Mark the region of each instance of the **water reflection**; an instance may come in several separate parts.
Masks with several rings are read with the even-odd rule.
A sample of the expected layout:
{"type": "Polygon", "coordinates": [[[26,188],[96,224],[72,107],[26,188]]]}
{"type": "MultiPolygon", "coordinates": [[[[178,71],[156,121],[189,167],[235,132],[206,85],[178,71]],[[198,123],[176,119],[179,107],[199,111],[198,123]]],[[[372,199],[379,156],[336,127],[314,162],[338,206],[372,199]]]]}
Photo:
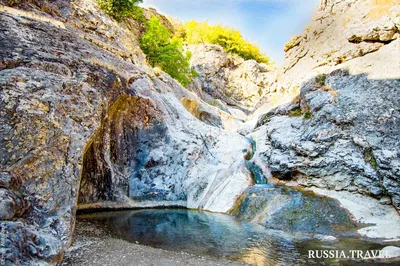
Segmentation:
{"type": "Polygon", "coordinates": [[[321,249],[323,244],[315,240],[311,240],[304,235],[293,236],[281,231],[267,229],[259,225],[242,221],[229,215],[174,209],[152,210],[142,210],[82,215],[78,218],[93,221],[106,227],[114,237],[121,238],[133,243],[139,242],[141,244],[173,251],[181,251],[204,256],[210,256],[245,262],[254,265],[305,265],[311,262],[306,258],[307,252],[302,247],[309,249],[321,249]]]}

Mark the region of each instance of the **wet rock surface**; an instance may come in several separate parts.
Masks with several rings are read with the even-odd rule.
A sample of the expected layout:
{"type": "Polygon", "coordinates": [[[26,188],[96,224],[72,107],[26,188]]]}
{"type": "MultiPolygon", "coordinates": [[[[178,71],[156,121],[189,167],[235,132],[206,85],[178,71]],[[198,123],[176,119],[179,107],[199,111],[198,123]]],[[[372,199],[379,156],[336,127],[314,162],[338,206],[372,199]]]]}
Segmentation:
{"type": "MultiPolygon", "coordinates": [[[[108,207],[110,202],[119,203],[121,207],[179,206],[225,212],[233,205],[235,200],[252,181],[249,173],[245,166],[244,151],[250,148],[250,143],[243,137],[202,123],[185,110],[178,99],[170,95],[153,93],[146,87],[135,86],[141,82],[137,81],[130,86],[137,96],[127,99],[121,99],[115,103],[107,113],[107,118],[89,146],[85,155],[80,191],[79,208],[108,207]],[[235,153],[238,157],[231,156],[235,153]]],[[[169,88],[158,85],[160,90],[169,88]]]]}
{"type": "Polygon", "coordinates": [[[353,220],[349,212],[342,208],[338,201],[325,197],[320,197],[313,193],[307,192],[284,186],[280,186],[269,184],[252,186],[245,191],[235,207],[229,212],[235,216],[240,217],[249,221],[261,224],[267,228],[289,232],[315,234],[320,234],[324,236],[320,239],[327,240],[328,236],[337,235],[345,231],[350,231],[356,229],[356,224],[353,220]]]}

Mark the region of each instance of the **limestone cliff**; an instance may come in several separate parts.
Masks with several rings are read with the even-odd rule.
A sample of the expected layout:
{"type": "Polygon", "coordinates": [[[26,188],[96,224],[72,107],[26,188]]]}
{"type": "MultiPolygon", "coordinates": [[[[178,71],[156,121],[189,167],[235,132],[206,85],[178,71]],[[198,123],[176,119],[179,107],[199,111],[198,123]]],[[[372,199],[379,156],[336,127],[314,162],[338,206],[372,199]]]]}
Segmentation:
{"type": "MultiPolygon", "coordinates": [[[[284,103],[300,93],[301,84],[320,73],[326,73],[336,66],[340,66],[346,62],[376,51],[395,40],[399,38],[400,18],[400,7],[397,0],[321,0],[312,20],[308,25],[302,35],[294,36],[284,47],[286,54],[283,64],[276,72],[275,82],[270,90],[276,92],[275,96],[268,95],[259,105],[259,115],[261,110],[265,111],[284,103]]],[[[398,78],[397,75],[390,78],[398,78]]]]}
{"type": "Polygon", "coordinates": [[[233,206],[236,199],[252,182],[250,174],[245,166],[245,156],[251,147],[247,139],[235,133],[223,130],[223,117],[229,119],[230,115],[208,105],[195,95],[184,88],[169,76],[161,72],[154,73],[146,64],[144,55],[137,45],[141,26],[132,19],[119,24],[101,12],[92,1],[57,1],[46,6],[37,1],[21,2],[17,10],[1,6],[0,13],[0,92],[0,178],[1,250],[7,263],[31,265],[37,263],[55,264],[61,260],[63,250],[71,240],[77,208],[97,208],[166,206],[170,205],[224,212],[233,206]]]}
{"type": "Polygon", "coordinates": [[[208,102],[221,107],[221,108],[230,111],[229,106],[245,111],[247,114],[252,111],[262,98],[270,93],[269,89],[272,82],[272,75],[273,67],[263,63],[259,63],[254,60],[245,60],[236,55],[226,53],[220,45],[203,44],[199,45],[189,45],[188,50],[192,53],[191,66],[200,74],[190,88],[208,102]]]}
{"type": "MultiPolygon", "coordinates": [[[[399,8],[398,1],[366,1],[322,1],[312,21],[303,35],[294,38],[284,47],[287,53],[284,64],[277,72],[277,80],[275,84],[284,95],[298,96],[288,103],[272,110],[260,117],[255,131],[252,135],[258,144],[258,156],[266,165],[271,176],[293,184],[366,194],[377,198],[384,204],[393,204],[398,210],[400,206],[400,156],[399,151],[400,135],[400,98],[398,92],[400,84],[400,69],[399,8]]],[[[267,97],[266,104],[259,110],[269,110],[277,104],[267,97]]]]}

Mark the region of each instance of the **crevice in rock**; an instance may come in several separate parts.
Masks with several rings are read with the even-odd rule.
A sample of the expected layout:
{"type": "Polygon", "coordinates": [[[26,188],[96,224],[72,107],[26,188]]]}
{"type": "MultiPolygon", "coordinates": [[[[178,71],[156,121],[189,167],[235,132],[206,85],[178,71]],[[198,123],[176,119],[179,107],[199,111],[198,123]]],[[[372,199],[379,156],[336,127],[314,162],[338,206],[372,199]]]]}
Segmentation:
{"type": "Polygon", "coordinates": [[[349,39],[348,41],[351,43],[355,44],[359,44],[364,42],[365,43],[381,43],[385,45],[389,44],[395,40],[396,39],[386,40],[388,41],[374,40],[361,40],[361,37],[357,37],[353,36],[355,37],[349,39]]]}

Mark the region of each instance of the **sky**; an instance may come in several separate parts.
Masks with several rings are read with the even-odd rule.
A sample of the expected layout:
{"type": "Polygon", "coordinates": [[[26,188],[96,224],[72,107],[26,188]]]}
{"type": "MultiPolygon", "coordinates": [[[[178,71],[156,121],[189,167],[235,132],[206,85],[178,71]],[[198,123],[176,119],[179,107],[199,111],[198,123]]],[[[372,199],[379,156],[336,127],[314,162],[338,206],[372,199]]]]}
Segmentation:
{"type": "Polygon", "coordinates": [[[207,20],[211,24],[221,24],[240,30],[244,38],[255,44],[278,65],[282,63],[284,56],[283,46],[289,40],[291,36],[302,33],[306,25],[311,21],[312,15],[316,8],[320,0],[143,0],[143,6],[150,6],[155,8],[163,14],[184,21],[194,20],[201,21],[207,20]]]}

